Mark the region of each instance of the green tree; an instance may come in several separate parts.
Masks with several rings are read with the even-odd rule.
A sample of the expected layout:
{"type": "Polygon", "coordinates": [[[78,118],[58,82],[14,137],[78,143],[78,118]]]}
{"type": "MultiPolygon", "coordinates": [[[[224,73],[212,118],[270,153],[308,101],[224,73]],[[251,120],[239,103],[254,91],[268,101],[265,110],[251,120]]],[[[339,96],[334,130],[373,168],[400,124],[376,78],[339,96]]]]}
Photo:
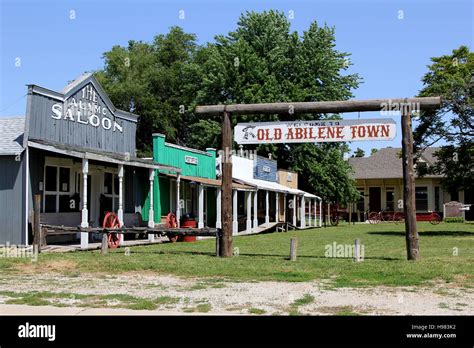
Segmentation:
{"type": "MultiPolygon", "coordinates": [[[[315,21],[301,35],[290,30],[290,23],[283,13],[276,11],[266,11],[261,13],[247,12],[240,17],[236,30],[226,35],[220,35],[215,38],[215,42],[201,49],[206,53],[201,52],[205,58],[202,62],[203,76],[197,97],[197,104],[216,104],[338,100],[345,100],[352,97],[352,90],[358,87],[360,77],[356,74],[343,74],[350,66],[349,54],[335,50],[335,31],[333,27],[319,26],[315,21]]],[[[343,159],[343,152],[347,150],[342,144],[332,144],[325,146],[317,146],[313,144],[290,144],[276,145],[272,144],[258,147],[259,151],[272,154],[278,161],[279,166],[301,170],[301,186],[319,193],[323,188],[321,182],[332,183],[329,187],[334,190],[334,196],[326,195],[326,200],[343,202],[354,197],[341,195],[335,187],[347,187],[354,184],[349,177],[349,168],[343,159]],[[322,166],[318,161],[323,159],[332,166],[322,166]]],[[[308,120],[320,119],[325,116],[319,114],[293,115],[289,111],[288,115],[246,115],[233,122],[301,119],[308,120]]],[[[221,121],[218,117],[206,118],[207,126],[216,129],[221,121]]]]}
{"type": "Polygon", "coordinates": [[[427,147],[435,144],[443,139],[447,144],[442,146],[436,154],[437,162],[430,166],[418,166],[419,175],[434,174],[444,174],[443,185],[449,190],[459,190],[473,188],[474,178],[474,81],[474,53],[469,51],[468,47],[461,46],[450,54],[432,58],[432,64],[428,66],[429,70],[423,78],[424,88],[420,91],[419,96],[442,96],[442,104],[440,109],[430,112],[421,113],[414,135],[415,144],[419,155],[427,147]]]}
{"type": "Polygon", "coordinates": [[[195,97],[196,87],[199,83],[200,77],[200,68],[195,62],[197,47],[195,35],[186,33],[179,27],[172,27],[167,35],[157,35],[151,43],[129,41],[127,47],[115,46],[109,51],[104,53],[105,65],[104,69],[96,72],[96,76],[110,97],[116,107],[140,115],[137,132],[137,147],[140,154],[151,155],[151,148],[152,132],[164,133],[169,140],[184,144],[189,132],[188,124],[192,118],[192,106],[195,97]]]}
{"type": "Polygon", "coordinates": [[[378,152],[378,149],[374,148],[372,148],[371,151],[371,155],[373,155],[378,152]]]}
{"type": "Polygon", "coordinates": [[[353,157],[358,157],[356,158],[364,157],[365,155],[365,151],[362,149],[358,147],[354,152],[352,156],[353,157]]]}
{"type": "Polygon", "coordinates": [[[348,176],[353,172],[350,164],[344,160],[344,153],[349,151],[343,145],[331,143],[316,144],[303,144],[295,148],[293,155],[299,159],[308,156],[312,160],[298,160],[292,169],[303,174],[299,176],[303,176],[312,173],[307,178],[300,183],[300,189],[315,191],[324,201],[344,204],[356,201],[360,195],[355,186],[355,181],[348,176]]]}

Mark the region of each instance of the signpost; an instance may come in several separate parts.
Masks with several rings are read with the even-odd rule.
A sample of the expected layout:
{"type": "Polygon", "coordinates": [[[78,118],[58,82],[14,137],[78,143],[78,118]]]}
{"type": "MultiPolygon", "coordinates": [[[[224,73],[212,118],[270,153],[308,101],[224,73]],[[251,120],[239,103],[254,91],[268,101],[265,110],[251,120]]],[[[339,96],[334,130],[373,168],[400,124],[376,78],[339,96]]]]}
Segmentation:
{"type": "MultiPolygon", "coordinates": [[[[407,246],[407,259],[416,260],[419,256],[418,234],[416,228],[413,157],[413,140],[411,122],[411,112],[440,108],[441,101],[440,97],[425,97],[423,98],[377,99],[368,100],[280,103],[196,106],[195,114],[222,115],[222,148],[223,154],[231,154],[232,140],[231,115],[258,114],[274,114],[285,115],[334,113],[371,111],[392,112],[401,112],[402,132],[403,167],[405,226],[407,246]]],[[[362,120],[361,124],[350,123],[356,121],[329,120],[323,122],[339,122],[339,124],[316,124],[324,121],[290,121],[275,123],[266,123],[267,126],[256,124],[247,124],[235,129],[235,141],[245,144],[300,142],[333,141],[390,140],[395,136],[393,124],[393,120],[385,119],[379,120],[362,120]],[[290,128],[294,136],[288,136],[290,128]],[[281,133],[275,130],[281,127],[281,133]],[[300,129],[296,137],[296,128],[300,129]],[[246,131],[248,135],[245,140],[246,131]],[[255,137],[251,135],[250,130],[255,137]]],[[[222,181],[222,203],[223,217],[220,256],[231,257],[233,253],[232,244],[232,166],[231,157],[224,156],[223,160],[222,181]]]]}
{"type": "Polygon", "coordinates": [[[353,120],[324,120],[302,121],[269,122],[251,123],[238,123],[234,129],[234,141],[239,144],[291,143],[326,142],[365,141],[394,140],[396,133],[396,122],[392,119],[357,119],[353,120]]]}

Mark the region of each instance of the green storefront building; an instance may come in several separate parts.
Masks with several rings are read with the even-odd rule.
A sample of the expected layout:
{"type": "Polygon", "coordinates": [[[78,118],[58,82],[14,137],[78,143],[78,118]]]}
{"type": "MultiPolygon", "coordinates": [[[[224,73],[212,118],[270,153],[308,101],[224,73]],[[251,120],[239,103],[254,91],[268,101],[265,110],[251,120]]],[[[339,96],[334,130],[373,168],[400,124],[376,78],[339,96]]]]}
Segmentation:
{"type": "Polygon", "coordinates": [[[216,179],[216,150],[211,148],[201,151],[165,142],[165,135],[159,134],[153,134],[153,161],[181,168],[181,174],[177,174],[159,170],[155,170],[154,177],[149,179],[153,182],[153,192],[148,194],[142,212],[144,221],[149,221],[149,226],[166,221],[166,215],[170,212],[174,212],[181,224],[185,217],[188,222],[193,218],[196,222],[196,227],[216,227],[216,204],[220,188],[220,181],[216,179]],[[152,199],[154,216],[149,219],[150,195],[152,199]]]}

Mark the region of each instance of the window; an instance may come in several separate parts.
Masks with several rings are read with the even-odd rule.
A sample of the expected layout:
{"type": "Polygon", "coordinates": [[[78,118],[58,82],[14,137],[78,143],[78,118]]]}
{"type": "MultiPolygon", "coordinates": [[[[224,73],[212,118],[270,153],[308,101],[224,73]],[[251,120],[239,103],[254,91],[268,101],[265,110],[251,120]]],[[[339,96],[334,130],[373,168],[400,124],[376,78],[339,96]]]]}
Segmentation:
{"type": "Polygon", "coordinates": [[[48,165],[45,168],[45,175],[44,179],[45,183],[44,200],[44,212],[66,212],[70,211],[70,176],[71,170],[67,167],[52,166],[48,165]]]}
{"type": "Polygon", "coordinates": [[[435,186],[434,191],[435,204],[435,208],[434,206],[435,211],[440,211],[440,190],[439,186],[435,186]]]}
{"type": "Polygon", "coordinates": [[[417,187],[415,188],[416,210],[419,211],[427,211],[428,209],[428,191],[427,187],[417,187]]]}
{"type": "Polygon", "coordinates": [[[394,205],[395,199],[394,188],[386,188],[386,210],[390,211],[394,211],[394,205]]]}
{"type": "Polygon", "coordinates": [[[292,173],[287,173],[287,180],[288,182],[292,182],[293,178],[293,177],[292,173]]]}
{"type": "Polygon", "coordinates": [[[108,172],[104,172],[104,197],[105,195],[104,204],[106,210],[111,211],[118,211],[119,184],[118,175],[108,172]]]}
{"type": "Polygon", "coordinates": [[[360,195],[356,203],[356,210],[361,211],[365,211],[364,201],[364,197],[365,191],[362,189],[358,189],[360,195]]]}

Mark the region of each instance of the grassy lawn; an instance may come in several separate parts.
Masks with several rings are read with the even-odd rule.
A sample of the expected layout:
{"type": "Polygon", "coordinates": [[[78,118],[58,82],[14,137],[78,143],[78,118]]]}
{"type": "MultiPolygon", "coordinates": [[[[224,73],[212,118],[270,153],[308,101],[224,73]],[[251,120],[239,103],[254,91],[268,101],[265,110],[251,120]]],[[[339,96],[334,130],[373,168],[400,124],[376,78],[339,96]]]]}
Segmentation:
{"type": "Polygon", "coordinates": [[[0,258],[0,269],[2,273],[14,274],[28,271],[38,273],[56,271],[72,276],[79,276],[83,273],[99,272],[114,273],[141,271],[194,277],[213,278],[217,281],[224,279],[236,281],[257,281],[264,280],[289,281],[330,280],[329,286],[417,285],[432,281],[450,282],[463,287],[474,287],[473,275],[474,267],[474,224],[460,223],[442,223],[436,226],[420,222],[418,228],[420,235],[421,261],[411,262],[406,260],[404,226],[386,223],[376,225],[362,224],[349,226],[345,223],[338,227],[239,237],[234,238],[234,247],[238,249],[238,256],[227,259],[214,257],[214,238],[194,243],[170,243],[132,247],[128,256],[122,248],[101,256],[100,251],[64,253],[42,253],[35,263],[25,259],[12,259],[0,258]],[[329,244],[353,244],[356,238],[360,239],[365,249],[365,258],[363,262],[353,262],[351,258],[325,258],[325,246],[329,244]],[[298,258],[296,262],[288,261],[290,237],[297,237],[299,241],[298,258]],[[68,267],[60,268],[64,263],[68,267]]]}

